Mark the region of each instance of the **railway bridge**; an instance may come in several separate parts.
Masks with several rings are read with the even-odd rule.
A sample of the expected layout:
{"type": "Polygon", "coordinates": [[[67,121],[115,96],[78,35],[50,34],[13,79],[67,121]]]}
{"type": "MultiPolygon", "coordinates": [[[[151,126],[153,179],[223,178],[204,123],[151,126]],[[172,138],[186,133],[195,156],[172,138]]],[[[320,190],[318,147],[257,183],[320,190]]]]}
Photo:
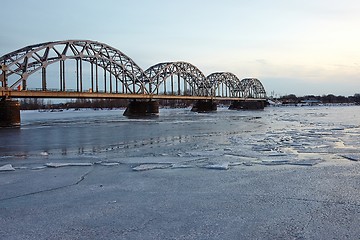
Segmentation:
{"type": "Polygon", "coordinates": [[[137,65],[132,59],[117,49],[101,42],[86,40],[68,40],[42,43],[24,47],[4,55],[0,57],[0,125],[20,125],[19,103],[13,99],[24,98],[63,98],[72,99],[76,98],[103,99],[130,99],[129,105],[124,114],[131,115],[155,114],[159,112],[157,100],[163,99],[176,100],[195,100],[193,111],[215,111],[217,101],[232,101],[231,108],[240,109],[263,109],[266,99],[266,92],[260,81],[255,78],[238,79],[236,75],[228,72],[217,72],[206,76],[195,66],[190,63],[181,61],[159,63],[144,70],[137,65]]]}

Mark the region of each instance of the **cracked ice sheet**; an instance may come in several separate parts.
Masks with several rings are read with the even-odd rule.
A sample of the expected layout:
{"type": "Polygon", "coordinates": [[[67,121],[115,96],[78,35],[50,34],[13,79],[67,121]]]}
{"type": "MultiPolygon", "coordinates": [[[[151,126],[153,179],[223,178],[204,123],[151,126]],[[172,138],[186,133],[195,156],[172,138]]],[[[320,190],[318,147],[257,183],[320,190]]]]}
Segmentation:
{"type": "Polygon", "coordinates": [[[137,171],[143,171],[159,169],[169,169],[192,168],[217,169],[220,170],[228,170],[230,167],[242,165],[247,162],[252,162],[250,161],[257,160],[255,158],[230,155],[220,155],[214,156],[205,154],[204,156],[194,157],[161,157],[160,159],[156,157],[140,158],[134,158],[136,159],[128,158],[126,162],[132,165],[132,170],[137,171]],[[143,160],[147,159],[147,161],[143,160]],[[137,161],[134,160],[137,159],[137,161]]]}
{"type": "Polygon", "coordinates": [[[206,149],[202,151],[193,151],[185,152],[188,154],[192,156],[205,157],[210,157],[208,156],[214,157],[223,156],[229,150],[219,149],[206,149]]]}
{"type": "Polygon", "coordinates": [[[89,167],[70,167],[68,168],[49,168],[45,171],[14,171],[10,174],[0,174],[0,189],[1,187],[0,201],[4,199],[9,199],[20,196],[40,194],[42,192],[60,188],[63,187],[71,186],[78,182],[81,178],[89,172],[89,167]]]}

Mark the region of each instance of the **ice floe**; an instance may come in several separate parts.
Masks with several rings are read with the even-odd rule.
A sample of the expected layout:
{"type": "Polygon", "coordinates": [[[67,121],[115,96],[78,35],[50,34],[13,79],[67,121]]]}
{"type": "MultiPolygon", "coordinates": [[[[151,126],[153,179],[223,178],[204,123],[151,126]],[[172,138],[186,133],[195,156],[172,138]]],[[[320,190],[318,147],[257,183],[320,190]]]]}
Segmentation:
{"type": "Polygon", "coordinates": [[[142,164],[132,168],[133,171],[144,171],[158,169],[164,169],[169,168],[173,165],[169,164],[158,164],[154,163],[152,164],[142,164]]]}
{"type": "Polygon", "coordinates": [[[55,168],[61,167],[72,166],[91,166],[94,164],[92,163],[84,163],[81,162],[77,163],[46,163],[45,166],[55,168]]]}
{"type": "Polygon", "coordinates": [[[344,155],[341,155],[341,157],[342,157],[349,160],[354,161],[360,161],[360,154],[348,154],[344,155]]]}
{"type": "Polygon", "coordinates": [[[244,164],[244,162],[229,162],[228,166],[229,164],[229,167],[239,166],[244,164]]]}
{"type": "Polygon", "coordinates": [[[289,160],[275,159],[265,159],[261,161],[260,164],[265,165],[281,165],[286,164],[290,161],[289,160]]]}
{"type": "Polygon", "coordinates": [[[121,163],[115,162],[104,162],[100,163],[100,165],[105,166],[116,166],[120,164],[121,163]]]}
{"type": "Polygon", "coordinates": [[[38,166],[31,168],[31,170],[41,170],[47,168],[47,166],[38,166]]]}
{"type": "Polygon", "coordinates": [[[44,151],[39,154],[42,156],[49,156],[49,153],[46,151],[44,151]]]}
{"type": "Polygon", "coordinates": [[[229,168],[229,163],[216,163],[218,164],[212,164],[206,165],[203,167],[209,169],[222,170],[228,170],[229,168]]]}
{"type": "Polygon", "coordinates": [[[289,165],[293,165],[308,166],[313,166],[322,162],[324,162],[324,160],[318,159],[305,159],[301,160],[298,160],[290,162],[288,162],[289,165]]]}
{"type": "Polygon", "coordinates": [[[15,167],[14,169],[13,166],[11,164],[7,164],[0,167],[0,172],[9,171],[15,171],[15,167]]]}
{"type": "Polygon", "coordinates": [[[171,165],[172,170],[173,169],[180,168],[192,168],[193,166],[188,164],[180,163],[175,163],[171,165]]]}

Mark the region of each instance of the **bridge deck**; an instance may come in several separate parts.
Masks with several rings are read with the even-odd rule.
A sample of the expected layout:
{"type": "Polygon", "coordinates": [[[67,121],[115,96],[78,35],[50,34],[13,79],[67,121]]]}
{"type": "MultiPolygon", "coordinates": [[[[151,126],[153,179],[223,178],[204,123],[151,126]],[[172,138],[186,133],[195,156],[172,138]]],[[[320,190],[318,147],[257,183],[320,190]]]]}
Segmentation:
{"type": "Polygon", "coordinates": [[[117,93],[85,92],[75,92],[53,91],[32,91],[28,90],[24,91],[2,90],[0,92],[0,98],[6,97],[15,98],[63,98],[67,99],[76,98],[101,99],[157,99],[180,100],[203,100],[234,101],[239,101],[243,100],[250,101],[264,101],[267,99],[249,98],[239,98],[227,97],[205,96],[192,96],[170,95],[160,95],[138,94],[123,94],[117,93]]]}

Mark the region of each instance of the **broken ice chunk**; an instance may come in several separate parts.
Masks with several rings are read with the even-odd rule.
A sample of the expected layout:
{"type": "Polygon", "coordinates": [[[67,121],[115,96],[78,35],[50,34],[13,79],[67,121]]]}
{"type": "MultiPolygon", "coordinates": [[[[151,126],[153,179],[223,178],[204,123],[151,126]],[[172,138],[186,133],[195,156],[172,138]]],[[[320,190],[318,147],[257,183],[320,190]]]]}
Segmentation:
{"type": "Polygon", "coordinates": [[[22,166],[18,167],[13,167],[17,170],[23,170],[28,169],[28,167],[22,166]]]}
{"type": "Polygon", "coordinates": [[[42,156],[48,156],[50,154],[48,152],[44,151],[39,154],[42,156]]]}
{"type": "Polygon", "coordinates": [[[252,150],[257,151],[265,151],[263,152],[268,151],[272,151],[274,147],[273,146],[265,145],[262,145],[258,146],[254,146],[253,145],[252,150]]]}
{"type": "Polygon", "coordinates": [[[206,165],[205,168],[209,169],[224,170],[228,170],[229,168],[229,163],[220,163],[218,164],[214,164],[206,165]]]}
{"type": "Polygon", "coordinates": [[[268,156],[273,157],[287,156],[287,154],[282,152],[275,151],[271,151],[268,155],[268,156]]]}
{"type": "Polygon", "coordinates": [[[12,166],[11,164],[7,164],[5,165],[0,167],[0,171],[15,171],[15,170],[12,166]]]}
{"type": "Polygon", "coordinates": [[[39,166],[31,168],[31,170],[41,170],[46,168],[46,166],[39,166]]]}
{"type": "Polygon", "coordinates": [[[187,164],[179,163],[175,163],[171,165],[171,168],[191,168],[192,166],[187,164]]]}
{"type": "Polygon", "coordinates": [[[292,165],[310,166],[313,166],[319,163],[323,162],[323,160],[319,159],[302,159],[304,160],[299,160],[294,162],[290,162],[287,164],[292,165]]]}
{"type": "Polygon", "coordinates": [[[261,160],[263,161],[259,164],[266,165],[280,165],[285,164],[289,162],[288,160],[276,159],[268,159],[264,160],[261,160]]]}
{"type": "Polygon", "coordinates": [[[360,161],[360,154],[348,154],[346,155],[341,155],[341,157],[345,158],[352,161],[360,161]]]}
{"type": "Polygon", "coordinates": [[[138,166],[132,168],[133,171],[142,171],[158,169],[165,169],[171,167],[171,164],[158,164],[154,163],[156,164],[142,164],[138,166]]]}
{"type": "Polygon", "coordinates": [[[91,166],[94,164],[90,163],[46,163],[45,166],[50,167],[56,168],[60,167],[71,166],[91,166]]]}
{"type": "Polygon", "coordinates": [[[117,162],[103,162],[101,163],[100,164],[100,165],[105,166],[116,166],[120,164],[117,162]]]}
{"type": "Polygon", "coordinates": [[[238,166],[243,165],[243,162],[231,162],[230,161],[229,166],[238,166]]]}
{"type": "Polygon", "coordinates": [[[292,142],[293,141],[291,136],[283,136],[280,138],[280,142],[292,142]]]}

